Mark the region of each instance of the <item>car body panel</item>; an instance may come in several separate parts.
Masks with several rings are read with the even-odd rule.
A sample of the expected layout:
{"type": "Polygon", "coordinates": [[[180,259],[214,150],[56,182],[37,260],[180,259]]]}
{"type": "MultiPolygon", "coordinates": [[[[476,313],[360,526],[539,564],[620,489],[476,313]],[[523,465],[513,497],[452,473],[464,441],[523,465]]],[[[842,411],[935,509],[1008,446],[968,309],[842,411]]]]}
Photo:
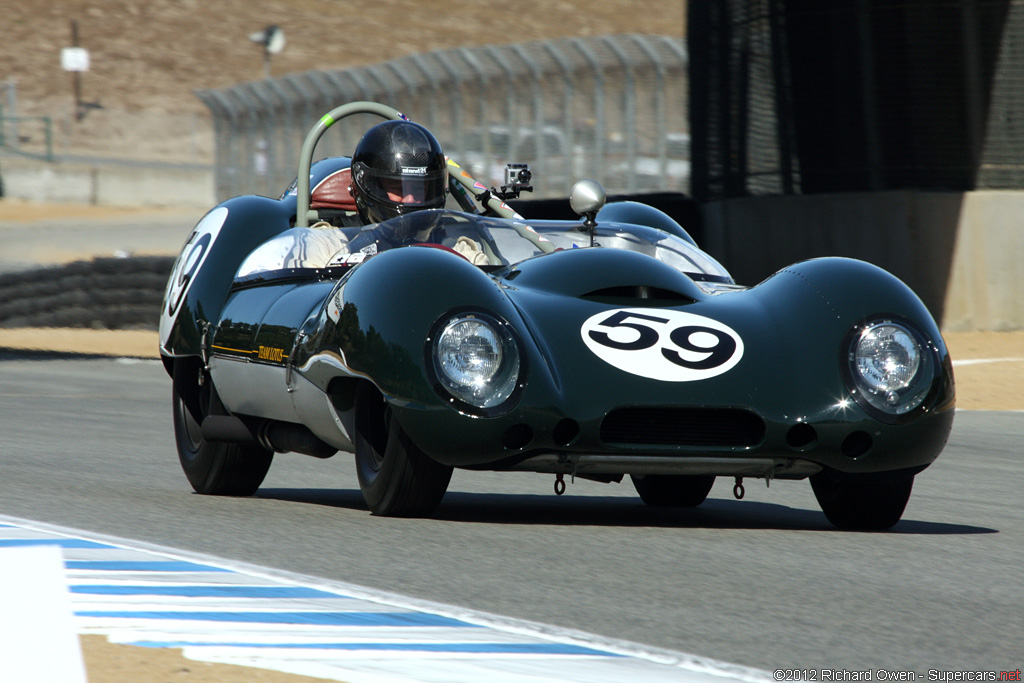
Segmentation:
{"type": "MultiPolygon", "coordinates": [[[[843,342],[856,322],[881,314],[914,320],[933,341],[938,364],[948,364],[948,355],[933,321],[911,290],[880,268],[850,259],[819,259],[789,266],[755,287],[711,293],[685,274],[641,252],[598,247],[560,250],[488,272],[443,249],[393,248],[344,271],[283,272],[263,284],[236,283],[212,328],[212,374],[226,406],[245,415],[300,422],[290,395],[299,377],[323,392],[345,394],[345,380],[368,379],[382,392],[404,429],[423,450],[442,463],[465,467],[511,467],[542,454],[583,455],[599,454],[801,459],[846,472],[895,470],[925,466],[938,454],[951,420],[950,388],[936,387],[928,415],[910,424],[882,428],[855,403],[844,399],[848,393],[840,368],[843,342]],[[429,340],[440,317],[462,310],[481,311],[506,322],[516,331],[523,355],[523,391],[516,407],[501,416],[475,416],[459,410],[431,378],[429,340]],[[607,320],[613,315],[661,329],[665,339],[674,320],[702,321],[734,334],[737,356],[727,371],[681,373],[679,379],[628,370],[628,352],[615,361],[600,357],[587,342],[587,322],[607,320]],[[609,441],[601,435],[603,421],[613,410],[643,408],[687,407],[696,415],[717,410],[756,416],[763,434],[758,439],[676,445],[609,441]],[[855,433],[871,435],[872,448],[854,458],[844,454],[844,443],[855,433]],[[792,429],[807,424],[817,433],[812,445],[793,441],[792,429]],[[567,421],[574,425],[570,441],[558,436],[567,421]],[[238,381],[244,371],[261,379],[238,381]],[[630,295],[646,287],[648,298],[630,295]]],[[[335,405],[335,416],[321,422],[338,427],[351,419],[335,405]]],[[[325,441],[348,444],[350,435],[343,429],[325,441]]],[[[573,227],[548,221],[540,232],[573,227]]],[[[608,225],[609,234],[622,233],[627,225],[608,225]]]]}

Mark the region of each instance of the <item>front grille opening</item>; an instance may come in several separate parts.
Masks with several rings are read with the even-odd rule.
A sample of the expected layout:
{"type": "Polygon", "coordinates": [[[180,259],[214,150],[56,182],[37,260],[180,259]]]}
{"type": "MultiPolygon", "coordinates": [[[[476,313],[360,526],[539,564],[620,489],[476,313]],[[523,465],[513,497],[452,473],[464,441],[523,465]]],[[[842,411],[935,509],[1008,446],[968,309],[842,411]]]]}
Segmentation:
{"type": "Polygon", "coordinates": [[[631,407],[612,410],[601,423],[600,437],[603,442],[622,444],[726,447],[753,447],[763,442],[766,430],[763,420],[752,412],[740,409],[657,407],[631,407]]]}
{"type": "Polygon", "coordinates": [[[613,303],[632,302],[646,303],[651,305],[668,304],[693,303],[694,300],[690,297],[675,291],[643,285],[628,285],[603,288],[584,294],[581,298],[613,303]]]}

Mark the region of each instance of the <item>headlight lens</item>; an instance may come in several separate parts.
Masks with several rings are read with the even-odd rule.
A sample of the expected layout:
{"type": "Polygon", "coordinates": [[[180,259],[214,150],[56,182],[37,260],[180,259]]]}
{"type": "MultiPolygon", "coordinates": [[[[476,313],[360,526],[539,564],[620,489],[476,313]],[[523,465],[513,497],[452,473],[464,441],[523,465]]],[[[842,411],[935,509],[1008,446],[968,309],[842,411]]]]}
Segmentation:
{"type": "Polygon", "coordinates": [[[507,325],[485,315],[473,313],[452,316],[441,324],[433,343],[433,365],[438,379],[445,389],[458,399],[474,407],[483,409],[495,407],[506,401],[516,389],[520,371],[520,354],[516,342],[507,325]]]}
{"type": "Polygon", "coordinates": [[[855,352],[857,369],[862,379],[868,383],[874,390],[888,394],[906,388],[912,382],[920,368],[921,350],[920,346],[909,331],[897,324],[887,323],[872,326],[866,329],[859,338],[855,352]]]}
{"type": "Polygon", "coordinates": [[[891,320],[882,320],[867,324],[852,336],[849,352],[850,373],[854,384],[855,394],[861,402],[889,416],[902,416],[919,407],[928,395],[934,375],[935,362],[922,334],[908,324],[891,320]]]}

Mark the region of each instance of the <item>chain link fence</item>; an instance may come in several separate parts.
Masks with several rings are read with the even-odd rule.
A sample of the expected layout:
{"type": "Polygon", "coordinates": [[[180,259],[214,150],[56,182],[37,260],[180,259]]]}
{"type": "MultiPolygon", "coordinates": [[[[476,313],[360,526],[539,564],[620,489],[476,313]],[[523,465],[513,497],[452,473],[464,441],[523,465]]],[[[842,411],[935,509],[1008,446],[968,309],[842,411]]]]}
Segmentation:
{"type": "MultiPolygon", "coordinates": [[[[367,100],[390,105],[433,131],[447,154],[488,185],[500,184],[506,162],[529,163],[534,173],[534,197],[565,197],[575,179],[594,178],[603,183],[610,194],[689,190],[690,170],[687,73],[688,57],[682,38],[630,34],[444,50],[408,56],[380,64],[346,69],[314,71],[196,93],[214,115],[216,193],[219,200],[242,194],[279,195],[295,175],[300,147],[307,132],[324,113],[345,102],[367,100]]],[[[332,127],[318,147],[316,157],[351,154],[363,131],[381,119],[366,115],[349,118],[332,127]]]]}

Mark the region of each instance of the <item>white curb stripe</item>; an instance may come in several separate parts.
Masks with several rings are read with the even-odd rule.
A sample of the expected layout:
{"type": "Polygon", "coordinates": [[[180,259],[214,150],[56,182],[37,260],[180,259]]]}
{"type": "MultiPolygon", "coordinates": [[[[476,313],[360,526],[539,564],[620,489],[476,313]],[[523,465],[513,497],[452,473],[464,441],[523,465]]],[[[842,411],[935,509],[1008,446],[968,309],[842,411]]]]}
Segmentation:
{"type": "Polygon", "coordinates": [[[86,675],[72,615],[72,602],[68,593],[61,550],[53,546],[26,546],[0,549],[0,680],[22,683],[49,683],[55,681],[66,683],[86,683],[86,675]]]}
{"type": "Polygon", "coordinates": [[[353,683],[413,682],[432,683],[468,683],[486,679],[491,683],[552,681],[600,683],[626,680],[697,683],[731,681],[750,683],[770,680],[766,672],[681,653],[415,599],[356,586],[31,521],[0,517],[0,547],[61,546],[79,633],[103,633],[113,642],[153,647],[181,647],[187,658],[259,667],[353,683]]]}
{"type": "Polygon", "coordinates": [[[973,359],[953,360],[952,364],[954,368],[958,367],[982,364],[1009,362],[1020,362],[1024,361],[1024,358],[1018,357],[1004,357],[1002,358],[991,358],[973,359]]]}

